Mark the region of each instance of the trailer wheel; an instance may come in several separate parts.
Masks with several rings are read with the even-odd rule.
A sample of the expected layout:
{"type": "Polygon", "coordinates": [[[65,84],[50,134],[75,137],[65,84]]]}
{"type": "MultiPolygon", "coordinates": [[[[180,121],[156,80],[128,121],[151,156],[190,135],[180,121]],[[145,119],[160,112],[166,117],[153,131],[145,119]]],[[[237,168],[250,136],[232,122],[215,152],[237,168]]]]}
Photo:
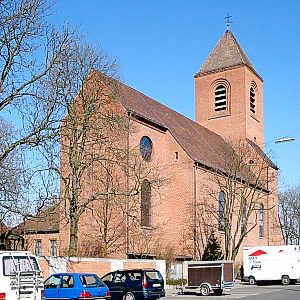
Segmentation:
{"type": "Polygon", "coordinates": [[[223,289],[216,289],[215,291],[214,289],[214,294],[217,296],[221,296],[223,292],[223,289]]]}
{"type": "Polygon", "coordinates": [[[255,285],[256,282],[254,277],[252,276],[250,276],[249,279],[249,284],[251,285],[255,285]]]}
{"type": "Polygon", "coordinates": [[[290,280],[289,276],[285,275],[283,277],[282,275],[281,283],[282,281],[282,285],[289,285],[290,284],[290,280]]]}
{"type": "Polygon", "coordinates": [[[200,288],[200,292],[202,296],[208,296],[210,293],[210,288],[207,284],[203,284],[200,288]]]}

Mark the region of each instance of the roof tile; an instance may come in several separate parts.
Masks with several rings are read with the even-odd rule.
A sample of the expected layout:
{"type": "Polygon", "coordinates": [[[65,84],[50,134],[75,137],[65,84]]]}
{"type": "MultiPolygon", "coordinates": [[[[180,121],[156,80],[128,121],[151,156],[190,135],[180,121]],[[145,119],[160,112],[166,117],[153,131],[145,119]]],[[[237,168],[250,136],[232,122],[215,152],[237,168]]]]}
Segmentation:
{"type": "Polygon", "coordinates": [[[150,120],[155,123],[163,126],[168,129],[173,136],[192,160],[213,168],[220,168],[222,164],[219,153],[225,149],[230,147],[221,136],[200,125],[196,122],[191,120],[175,111],[148,97],[132,88],[120,83],[120,102],[127,110],[132,111],[150,120]]]}

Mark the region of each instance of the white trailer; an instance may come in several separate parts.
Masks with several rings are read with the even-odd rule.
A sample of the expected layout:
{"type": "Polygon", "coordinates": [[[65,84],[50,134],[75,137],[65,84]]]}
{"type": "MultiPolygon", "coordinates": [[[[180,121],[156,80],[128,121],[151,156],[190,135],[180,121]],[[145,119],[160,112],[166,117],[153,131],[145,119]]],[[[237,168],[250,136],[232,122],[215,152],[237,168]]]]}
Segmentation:
{"type": "Polygon", "coordinates": [[[244,280],[249,282],[252,285],[258,282],[265,281],[281,281],[282,285],[287,285],[291,283],[295,283],[300,280],[300,245],[284,245],[282,246],[266,246],[248,247],[244,247],[243,252],[243,262],[244,280]]]}

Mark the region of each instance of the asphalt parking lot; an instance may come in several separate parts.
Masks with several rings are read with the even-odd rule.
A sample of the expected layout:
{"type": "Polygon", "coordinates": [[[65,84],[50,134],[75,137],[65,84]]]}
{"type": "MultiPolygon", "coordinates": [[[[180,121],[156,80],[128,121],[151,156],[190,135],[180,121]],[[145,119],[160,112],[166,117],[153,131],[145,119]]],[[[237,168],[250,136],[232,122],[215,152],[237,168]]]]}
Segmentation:
{"type": "Polygon", "coordinates": [[[221,296],[210,295],[205,297],[206,296],[190,295],[178,295],[176,288],[170,288],[166,290],[166,295],[165,299],[184,300],[184,299],[191,300],[196,298],[199,300],[208,299],[212,300],[217,299],[221,300],[234,299],[261,299],[265,300],[272,299],[300,299],[300,284],[285,286],[279,285],[266,285],[262,286],[250,285],[247,283],[236,283],[234,288],[230,292],[225,291],[221,296]]]}

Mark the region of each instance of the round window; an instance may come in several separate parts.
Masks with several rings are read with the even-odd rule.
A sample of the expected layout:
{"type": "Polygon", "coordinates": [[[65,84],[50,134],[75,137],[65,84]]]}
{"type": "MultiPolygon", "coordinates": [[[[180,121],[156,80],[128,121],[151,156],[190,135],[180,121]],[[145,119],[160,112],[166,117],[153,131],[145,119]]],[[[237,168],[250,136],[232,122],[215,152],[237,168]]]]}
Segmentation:
{"type": "Polygon", "coordinates": [[[142,156],[144,160],[149,161],[150,161],[152,154],[152,142],[149,137],[143,136],[140,141],[140,151],[142,156]]]}

